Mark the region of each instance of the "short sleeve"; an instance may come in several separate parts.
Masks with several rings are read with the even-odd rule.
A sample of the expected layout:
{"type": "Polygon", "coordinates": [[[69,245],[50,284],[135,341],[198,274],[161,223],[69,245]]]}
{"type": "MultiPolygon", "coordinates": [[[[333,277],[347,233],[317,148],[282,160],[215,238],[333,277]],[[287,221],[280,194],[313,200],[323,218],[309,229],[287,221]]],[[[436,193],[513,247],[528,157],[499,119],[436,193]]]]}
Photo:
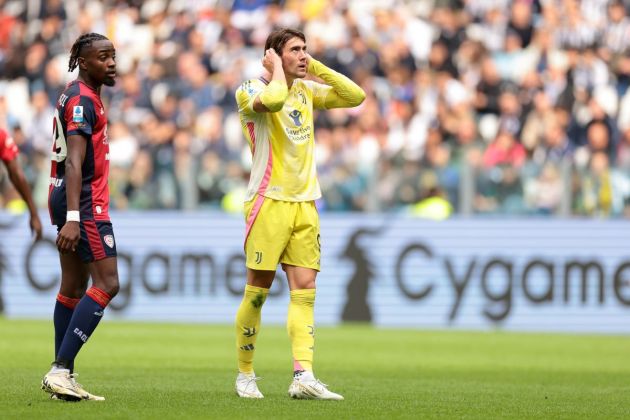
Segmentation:
{"type": "Polygon", "coordinates": [[[239,110],[240,113],[249,114],[255,113],[253,108],[254,102],[260,93],[264,90],[265,86],[263,82],[259,80],[247,80],[238,88],[235,95],[239,110]]]}
{"type": "Polygon", "coordinates": [[[313,107],[316,109],[326,109],[325,106],[326,98],[332,87],[324,84],[318,83],[314,81],[310,80],[305,80],[304,83],[307,87],[312,93],[313,103],[313,107]]]}
{"type": "Polygon", "coordinates": [[[67,129],[66,136],[77,135],[91,136],[97,119],[93,101],[89,97],[83,96],[76,96],[69,99],[65,109],[64,117],[67,129]]]}
{"type": "Polygon", "coordinates": [[[0,129],[0,160],[7,162],[11,161],[16,158],[19,152],[18,148],[13,139],[4,129],[0,129]]]}

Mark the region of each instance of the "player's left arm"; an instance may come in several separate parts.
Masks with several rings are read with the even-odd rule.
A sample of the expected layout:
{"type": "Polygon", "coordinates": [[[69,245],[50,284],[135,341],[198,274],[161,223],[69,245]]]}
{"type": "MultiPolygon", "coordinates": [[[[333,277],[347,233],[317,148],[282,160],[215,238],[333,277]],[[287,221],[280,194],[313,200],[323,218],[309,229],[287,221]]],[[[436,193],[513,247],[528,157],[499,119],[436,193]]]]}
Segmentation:
{"type": "Polygon", "coordinates": [[[27,204],[30,215],[30,227],[32,232],[34,233],[37,240],[41,239],[42,235],[42,225],[35,205],[32,196],[31,191],[25,176],[16,158],[5,162],[9,175],[10,180],[20,195],[27,204]]]}
{"type": "Polygon", "coordinates": [[[323,101],[315,100],[314,107],[327,109],[336,108],[345,108],[358,106],[364,101],[366,94],[362,88],[346,76],[329,68],[320,62],[308,55],[308,73],[317,76],[328,84],[331,88],[327,93],[323,101]]]}

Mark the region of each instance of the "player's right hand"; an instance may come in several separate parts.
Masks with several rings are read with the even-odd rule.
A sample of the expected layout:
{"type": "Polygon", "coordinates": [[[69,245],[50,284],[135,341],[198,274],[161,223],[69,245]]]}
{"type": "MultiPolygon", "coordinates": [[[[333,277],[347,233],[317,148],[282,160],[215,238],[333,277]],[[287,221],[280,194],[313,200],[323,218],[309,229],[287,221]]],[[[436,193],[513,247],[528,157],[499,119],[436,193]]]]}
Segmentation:
{"type": "Polygon", "coordinates": [[[37,215],[37,214],[31,216],[30,221],[30,225],[31,231],[34,236],[36,241],[40,240],[42,237],[42,225],[41,221],[37,215]]]}
{"type": "Polygon", "coordinates": [[[282,60],[273,48],[269,48],[271,49],[266,50],[262,62],[263,67],[270,73],[273,74],[274,68],[277,66],[282,66],[282,60]]]}
{"type": "Polygon", "coordinates": [[[79,222],[69,221],[71,222],[66,222],[60,231],[57,237],[56,244],[60,253],[63,254],[76,251],[77,246],[80,238],[80,227],[79,222]]]}

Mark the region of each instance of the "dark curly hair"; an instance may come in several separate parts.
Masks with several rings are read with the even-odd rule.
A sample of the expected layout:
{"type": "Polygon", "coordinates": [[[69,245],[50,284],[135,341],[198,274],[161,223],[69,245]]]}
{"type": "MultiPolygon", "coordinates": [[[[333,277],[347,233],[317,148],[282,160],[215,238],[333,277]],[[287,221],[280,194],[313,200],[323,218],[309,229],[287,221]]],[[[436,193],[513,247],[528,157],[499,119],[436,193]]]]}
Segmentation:
{"type": "Polygon", "coordinates": [[[91,46],[94,41],[104,40],[108,40],[108,38],[100,34],[96,33],[87,33],[82,35],[76,40],[71,49],[71,53],[68,66],[68,71],[71,72],[77,67],[80,55],[83,48],[91,46]]]}

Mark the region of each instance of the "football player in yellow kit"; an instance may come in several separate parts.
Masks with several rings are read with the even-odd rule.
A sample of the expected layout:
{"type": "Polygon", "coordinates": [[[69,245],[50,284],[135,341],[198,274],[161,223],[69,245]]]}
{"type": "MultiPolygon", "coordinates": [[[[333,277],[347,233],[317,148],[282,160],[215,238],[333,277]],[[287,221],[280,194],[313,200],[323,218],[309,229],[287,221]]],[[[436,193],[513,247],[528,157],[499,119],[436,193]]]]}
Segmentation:
{"type": "Polygon", "coordinates": [[[307,53],[305,36],[302,32],[292,29],[278,29],[267,37],[262,63],[266,72],[261,78],[245,81],[236,92],[236,96],[242,128],[253,155],[253,162],[245,206],[246,233],[245,244],[247,279],[244,295],[236,316],[237,347],[239,372],[236,382],[237,395],[247,398],[264,398],[257,386],[253,366],[255,343],[260,330],[261,311],[280,263],[287,276],[290,292],[287,326],[292,346],[294,378],[289,388],[289,394],[292,398],[342,400],[342,396],[331,391],[313,375],[315,279],[320,269],[320,236],[319,219],[315,203],[321,194],[316,172],[313,115],[313,109],[345,108],[358,106],[365,98],[365,93],[356,83],[314,59],[307,53]],[[308,73],[322,79],[326,84],[304,79],[308,73]]]}

